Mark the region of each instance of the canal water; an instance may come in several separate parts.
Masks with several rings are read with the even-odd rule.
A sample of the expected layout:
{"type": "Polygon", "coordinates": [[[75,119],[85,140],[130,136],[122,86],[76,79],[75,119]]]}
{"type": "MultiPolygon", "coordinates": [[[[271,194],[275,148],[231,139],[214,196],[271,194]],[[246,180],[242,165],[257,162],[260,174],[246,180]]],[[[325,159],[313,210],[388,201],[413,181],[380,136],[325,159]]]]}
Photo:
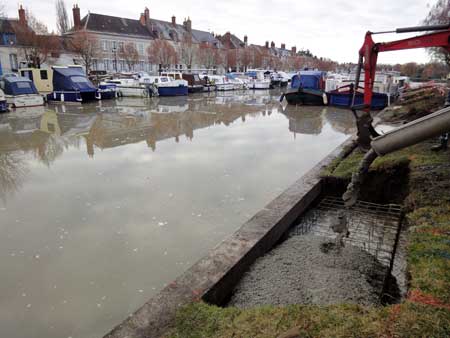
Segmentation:
{"type": "Polygon", "coordinates": [[[278,101],[279,92],[262,91],[243,94],[198,94],[187,98],[127,99],[76,106],[58,105],[17,111],[0,116],[0,337],[17,338],[91,338],[101,337],[234,231],[347,138],[353,131],[353,120],[350,112],[333,108],[313,107],[282,107],[278,101]]]}

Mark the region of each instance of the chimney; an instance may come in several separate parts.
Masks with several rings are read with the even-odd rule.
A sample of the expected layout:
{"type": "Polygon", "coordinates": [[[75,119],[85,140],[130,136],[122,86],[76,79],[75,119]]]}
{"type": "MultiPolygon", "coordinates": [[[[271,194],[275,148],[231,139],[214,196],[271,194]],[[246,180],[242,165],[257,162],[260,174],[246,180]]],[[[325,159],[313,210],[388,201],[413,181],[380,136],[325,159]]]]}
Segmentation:
{"type": "Polygon", "coordinates": [[[273,40],[271,43],[271,48],[275,48],[275,43],[273,40]]]}
{"type": "Polygon", "coordinates": [[[283,42],[281,45],[281,49],[284,49],[282,50],[286,49],[286,46],[283,42]]]}
{"type": "Polygon", "coordinates": [[[148,23],[150,19],[150,12],[147,6],[144,11],[145,24],[146,23],[148,23]]]}
{"type": "Polygon", "coordinates": [[[190,17],[188,17],[188,19],[184,21],[184,26],[187,31],[190,32],[192,31],[192,23],[190,19],[190,17]]]}
{"type": "Polygon", "coordinates": [[[265,44],[265,48],[267,48],[268,50],[269,46],[269,41],[266,41],[265,44]]]}
{"type": "Polygon", "coordinates": [[[174,16],[172,16],[171,20],[172,18],[172,25],[174,25],[175,27],[176,23],[176,17],[174,16]]]}
{"type": "Polygon", "coordinates": [[[78,6],[79,5],[74,5],[73,10],[73,21],[75,30],[80,30],[81,28],[81,23],[80,10],[78,6]]]}
{"type": "Polygon", "coordinates": [[[23,26],[27,26],[27,23],[25,11],[22,6],[21,4],[18,11],[19,15],[19,24],[23,26]]]}
{"type": "Polygon", "coordinates": [[[140,14],[140,18],[139,20],[140,24],[144,26],[146,25],[144,13],[142,13],[140,14]]]}
{"type": "Polygon", "coordinates": [[[292,49],[292,53],[293,55],[297,54],[297,50],[296,46],[293,46],[292,49]]]}
{"type": "Polygon", "coordinates": [[[248,44],[248,37],[246,34],[244,37],[244,45],[247,46],[248,44]]]}

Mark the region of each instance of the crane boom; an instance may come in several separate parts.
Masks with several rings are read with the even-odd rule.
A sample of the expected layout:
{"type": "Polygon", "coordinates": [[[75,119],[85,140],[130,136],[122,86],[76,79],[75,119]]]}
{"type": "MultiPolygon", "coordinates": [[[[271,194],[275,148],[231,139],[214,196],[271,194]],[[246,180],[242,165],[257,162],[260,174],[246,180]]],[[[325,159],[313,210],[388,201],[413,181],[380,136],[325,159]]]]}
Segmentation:
{"type": "Polygon", "coordinates": [[[362,69],[364,69],[364,102],[362,106],[355,106],[356,91],[353,97],[352,111],[358,119],[364,118],[364,123],[358,123],[358,133],[359,143],[364,148],[370,144],[370,136],[378,136],[373,127],[369,126],[368,130],[361,130],[359,126],[363,125],[367,126],[367,122],[371,119],[367,116],[370,111],[373,93],[373,87],[375,80],[378,53],[383,52],[412,49],[420,48],[441,47],[450,52],[450,24],[445,25],[427,26],[399,28],[392,32],[403,33],[426,31],[437,31],[422,35],[390,42],[374,43],[372,35],[380,33],[366,32],[363,45],[359,51],[359,58],[355,82],[355,87],[358,88],[362,69]],[[356,110],[362,110],[366,112],[365,116],[358,117],[356,110]]]}

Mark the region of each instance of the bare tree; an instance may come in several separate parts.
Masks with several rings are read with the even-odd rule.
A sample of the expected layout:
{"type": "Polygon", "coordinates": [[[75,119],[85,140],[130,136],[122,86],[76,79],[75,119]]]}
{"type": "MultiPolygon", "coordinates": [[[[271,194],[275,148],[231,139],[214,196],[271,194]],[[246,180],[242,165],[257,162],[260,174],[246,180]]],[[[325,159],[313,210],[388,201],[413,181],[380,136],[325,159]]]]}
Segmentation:
{"type": "MultiPolygon", "coordinates": [[[[449,22],[450,1],[446,0],[439,0],[431,7],[430,11],[424,21],[425,24],[430,25],[445,24],[449,22]]],[[[450,68],[450,52],[443,48],[430,48],[429,53],[433,59],[438,61],[443,62],[450,68]]]]}
{"type": "Polygon", "coordinates": [[[29,29],[30,28],[37,34],[39,34],[44,35],[49,33],[48,30],[47,26],[41,21],[37,19],[29,8],[28,7],[25,11],[26,18],[29,29]]]}
{"type": "Polygon", "coordinates": [[[207,68],[210,69],[214,68],[222,64],[222,58],[218,49],[210,44],[205,42],[205,43],[200,44],[199,49],[199,59],[202,65],[207,68]]]}
{"type": "Polygon", "coordinates": [[[153,42],[147,49],[148,57],[151,63],[160,65],[164,68],[169,68],[171,64],[176,64],[178,61],[178,54],[175,49],[168,41],[159,39],[153,42]]]}
{"type": "Polygon", "coordinates": [[[190,36],[186,36],[181,43],[180,47],[181,51],[181,61],[186,65],[188,69],[191,69],[193,64],[195,63],[197,55],[197,48],[195,44],[193,44],[192,39],[190,36]]]}
{"type": "Polygon", "coordinates": [[[46,62],[49,57],[54,52],[58,52],[61,48],[60,44],[59,37],[52,35],[47,35],[37,34],[32,30],[27,27],[17,32],[17,37],[18,41],[22,47],[21,52],[27,63],[29,67],[38,68],[44,63],[46,62]]]}
{"type": "Polygon", "coordinates": [[[5,6],[6,5],[2,2],[0,2],[0,17],[6,17],[5,6]]]}
{"type": "Polygon", "coordinates": [[[56,0],[55,6],[56,8],[56,19],[57,29],[59,33],[59,34],[63,34],[69,31],[71,25],[69,17],[67,12],[66,5],[64,0],[56,0]]]}
{"type": "Polygon", "coordinates": [[[89,33],[85,31],[80,31],[70,38],[69,43],[69,48],[80,58],[81,58],[87,74],[89,73],[92,67],[94,59],[98,58],[99,52],[99,47],[98,40],[94,36],[89,33]]]}
{"type": "Polygon", "coordinates": [[[129,70],[131,71],[134,69],[134,65],[138,63],[139,61],[139,54],[134,44],[132,43],[127,43],[119,49],[119,57],[125,61],[127,65],[129,70]]]}

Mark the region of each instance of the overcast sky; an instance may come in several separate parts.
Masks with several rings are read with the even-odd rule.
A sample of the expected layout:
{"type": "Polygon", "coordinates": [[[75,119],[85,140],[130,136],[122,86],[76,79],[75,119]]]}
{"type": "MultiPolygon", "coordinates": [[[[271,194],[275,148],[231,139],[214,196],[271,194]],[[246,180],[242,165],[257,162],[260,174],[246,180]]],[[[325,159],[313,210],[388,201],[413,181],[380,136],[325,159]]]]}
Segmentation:
{"type": "MultiPolygon", "coordinates": [[[[295,45],[299,48],[309,48],[315,55],[327,57],[342,62],[357,61],[357,54],[367,30],[375,31],[388,30],[399,27],[419,25],[429,10],[429,3],[433,4],[436,0],[371,0],[365,1],[333,0],[214,0],[193,0],[139,1],[97,0],[93,1],[83,0],[76,1],[65,0],[71,17],[73,4],[78,2],[82,17],[90,12],[138,19],[145,6],[149,7],[151,17],[169,21],[172,15],[177,16],[177,22],[181,23],[184,17],[190,16],[193,23],[193,28],[222,34],[229,31],[235,34],[242,39],[244,35],[248,35],[250,43],[263,45],[266,40],[273,41],[279,46],[285,42],[288,48],[295,45]]],[[[38,18],[47,24],[50,30],[55,29],[55,0],[22,0],[24,7],[31,9],[38,18]]],[[[379,63],[427,62],[429,58],[424,50],[413,50],[380,54],[379,63]]],[[[17,17],[18,2],[7,0],[5,3],[7,15],[11,17],[17,17]]],[[[380,35],[375,37],[375,41],[387,41],[405,38],[409,35],[380,35]]]]}

